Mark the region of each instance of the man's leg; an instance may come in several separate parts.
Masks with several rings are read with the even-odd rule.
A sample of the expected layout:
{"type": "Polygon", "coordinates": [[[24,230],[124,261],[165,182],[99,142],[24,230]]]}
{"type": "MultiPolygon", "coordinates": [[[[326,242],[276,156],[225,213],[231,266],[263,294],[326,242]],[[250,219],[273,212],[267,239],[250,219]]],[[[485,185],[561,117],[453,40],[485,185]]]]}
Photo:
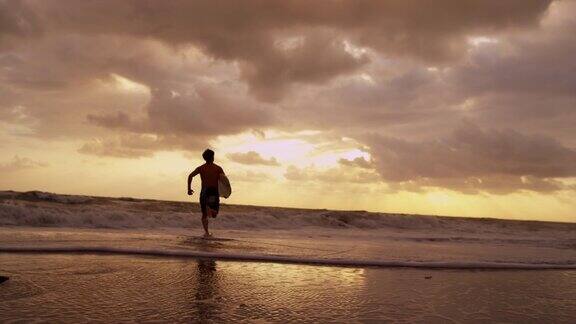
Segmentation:
{"type": "Polygon", "coordinates": [[[219,210],[215,209],[209,207],[207,208],[209,217],[216,218],[217,214],[218,216],[218,211],[219,210]]]}
{"type": "Polygon", "coordinates": [[[218,214],[219,208],[219,197],[218,192],[216,189],[215,191],[211,191],[211,195],[208,198],[207,208],[209,217],[215,218],[218,214]]]}
{"type": "Polygon", "coordinates": [[[210,235],[208,228],[208,215],[204,214],[202,216],[202,223],[205,233],[206,236],[210,235]]]}
{"type": "Polygon", "coordinates": [[[200,197],[200,203],[202,215],[202,224],[204,229],[204,233],[205,237],[210,235],[208,228],[208,220],[209,212],[208,214],[209,209],[206,203],[206,198],[204,192],[201,192],[200,197]]]}

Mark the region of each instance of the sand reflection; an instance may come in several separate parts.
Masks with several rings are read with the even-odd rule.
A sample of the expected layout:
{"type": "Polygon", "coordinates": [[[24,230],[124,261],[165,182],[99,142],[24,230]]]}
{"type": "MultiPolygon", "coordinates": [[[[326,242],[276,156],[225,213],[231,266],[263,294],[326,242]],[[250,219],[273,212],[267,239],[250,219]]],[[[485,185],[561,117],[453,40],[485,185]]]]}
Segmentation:
{"type": "Polygon", "coordinates": [[[198,260],[196,276],[197,286],[196,292],[194,298],[194,305],[197,311],[198,316],[198,320],[204,322],[214,318],[217,313],[218,315],[218,306],[215,299],[218,295],[219,286],[218,285],[218,277],[216,274],[217,269],[215,260],[198,260]]]}

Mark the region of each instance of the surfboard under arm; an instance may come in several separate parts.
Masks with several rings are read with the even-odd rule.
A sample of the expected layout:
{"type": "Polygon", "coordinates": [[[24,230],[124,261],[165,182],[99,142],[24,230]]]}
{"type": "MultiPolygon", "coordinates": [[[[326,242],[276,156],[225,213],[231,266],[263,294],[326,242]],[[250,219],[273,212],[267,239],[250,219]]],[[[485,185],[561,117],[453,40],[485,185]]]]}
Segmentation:
{"type": "Polygon", "coordinates": [[[221,174],[219,178],[218,184],[218,188],[220,197],[227,198],[231,195],[232,191],[229,179],[227,177],[225,174],[221,174]]]}

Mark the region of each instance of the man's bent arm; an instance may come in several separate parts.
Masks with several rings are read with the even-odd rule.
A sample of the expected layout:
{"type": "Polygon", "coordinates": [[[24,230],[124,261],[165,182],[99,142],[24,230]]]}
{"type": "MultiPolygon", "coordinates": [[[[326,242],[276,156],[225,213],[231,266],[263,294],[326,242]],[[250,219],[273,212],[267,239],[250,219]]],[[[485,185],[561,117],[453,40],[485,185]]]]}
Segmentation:
{"type": "Polygon", "coordinates": [[[187,182],[187,187],[189,193],[191,190],[191,184],[193,177],[200,173],[199,172],[197,168],[196,170],[189,174],[187,182]]]}

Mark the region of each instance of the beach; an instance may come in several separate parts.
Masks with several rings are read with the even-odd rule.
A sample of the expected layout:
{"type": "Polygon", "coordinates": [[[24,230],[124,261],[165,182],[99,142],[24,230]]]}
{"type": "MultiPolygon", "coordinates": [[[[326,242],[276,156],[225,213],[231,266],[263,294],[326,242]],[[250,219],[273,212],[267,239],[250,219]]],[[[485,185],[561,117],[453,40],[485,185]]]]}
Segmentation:
{"type": "Polygon", "coordinates": [[[254,321],[279,322],[311,322],[478,323],[484,322],[561,323],[573,322],[576,311],[576,271],[528,271],[462,270],[366,268],[298,265],[249,262],[231,262],[203,259],[183,259],[108,255],[32,254],[1,254],[0,259],[3,270],[11,276],[11,280],[0,287],[0,321],[7,323],[15,321],[68,322],[215,322],[254,321]]]}
{"type": "Polygon", "coordinates": [[[195,204],[134,199],[69,196],[44,193],[21,193],[7,192],[0,201],[0,274],[11,278],[0,286],[0,322],[36,321],[45,322],[225,322],[248,321],[281,322],[316,322],[479,323],[483,322],[568,323],[576,319],[576,243],[573,224],[427,216],[246,206],[224,206],[222,214],[212,221],[214,237],[202,238],[195,204]]]}

